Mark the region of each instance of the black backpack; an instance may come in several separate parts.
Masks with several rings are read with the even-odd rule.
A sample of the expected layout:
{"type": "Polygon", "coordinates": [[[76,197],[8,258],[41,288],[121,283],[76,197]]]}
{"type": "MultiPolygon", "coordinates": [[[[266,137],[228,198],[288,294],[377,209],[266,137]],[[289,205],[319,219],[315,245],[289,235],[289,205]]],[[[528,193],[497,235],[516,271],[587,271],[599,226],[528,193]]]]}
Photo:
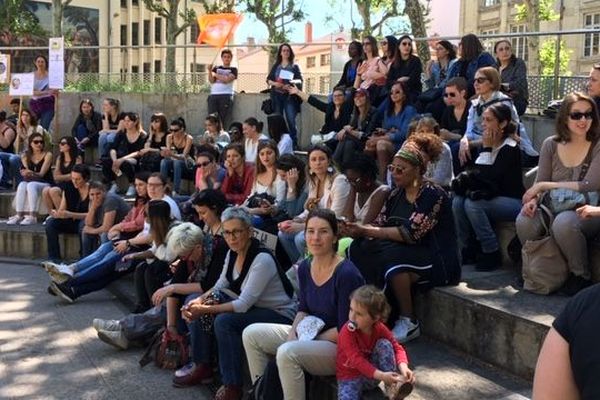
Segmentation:
{"type": "Polygon", "coordinates": [[[275,360],[270,360],[265,368],[263,375],[256,380],[252,387],[247,393],[244,400],[283,400],[283,392],[277,365],[275,360]]]}

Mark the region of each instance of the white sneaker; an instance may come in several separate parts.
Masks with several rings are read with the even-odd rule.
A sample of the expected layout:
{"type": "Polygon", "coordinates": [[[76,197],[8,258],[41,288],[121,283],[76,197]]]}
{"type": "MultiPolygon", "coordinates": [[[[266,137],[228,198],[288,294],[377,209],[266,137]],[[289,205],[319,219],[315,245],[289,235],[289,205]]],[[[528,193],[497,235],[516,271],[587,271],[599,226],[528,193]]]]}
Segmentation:
{"type": "Polygon", "coordinates": [[[97,318],[93,320],[93,325],[94,329],[98,332],[102,330],[107,331],[119,331],[122,329],[119,321],[117,320],[109,320],[99,319],[97,318]]]}
{"type": "Polygon", "coordinates": [[[20,225],[32,225],[37,224],[37,218],[33,216],[29,215],[27,216],[25,216],[23,220],[20,223],[20,225]]]}
{"type": "Polygon", "coordinates": [[[70,264],[68,265],[64,264],[60,264],[57,268],[60,273],[67,275],[72,278],[74,274],[75,264],[70,264]]]}
{"type": "Polygon", "coordinates": [[[45,219],[42,224],[44,225],[48,224],[46,223],[53,217],[50,215],[48,215],[45,219]]]}
{"type": "Polygon", "coordinates": [[[181,368],[175,371],[175,376],[178,377],[182,377],[188,375],[195,369],[196,365],[194,362],[190,362],[181,368]]]}
{"type": "Polygon", "coordinates": [[[19,222],[24,218],[18,215],[14,215],[7,220],[6,224],[9,225],[15,225],[19,223],[19,222]]]}
{"type": "Polygon", "coordinates": [[[118,190],[118,187],[116,183],[113,183],[110,188],[109,191],[109,193],[116,194],[118,190]]]}
{"type": "Polygon", "coordinates": [[[416,338],[420,335],[420,325],[418,321],[414,322],[411,321],[410,318],[401,316],[396,322],[392,332],[394,336],[399,343],[405,343],[416,338]]]}
{"type": "Polygon", "coordinates": [[[136,193],[135,187],[132,185],[131,184],[128,188],[127,193],[126,191],[125,197],[135,197],[136,193]]]}
{"type": "Polygon", "coordinates": [[[129,346],[129,342],[125,336],[123,331],[115,331],[99,330],[98,335],[99,339],[108,344],[118,348],[122,350],[126,350],[129,346]]]}

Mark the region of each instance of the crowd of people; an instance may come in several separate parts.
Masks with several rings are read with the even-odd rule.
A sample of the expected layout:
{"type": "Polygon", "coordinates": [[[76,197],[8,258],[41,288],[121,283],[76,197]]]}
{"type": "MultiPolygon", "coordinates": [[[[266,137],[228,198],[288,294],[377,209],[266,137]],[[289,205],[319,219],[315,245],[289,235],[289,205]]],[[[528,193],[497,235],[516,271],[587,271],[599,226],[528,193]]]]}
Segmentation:
{"type": "MultiPolygon", "coordinates": [[[[340,399],[360,399],[360,393],[383,380],[389,398],[402,399],[414,377],[401,344],[418,337],[422,331],[413,306],[414,293],[434,287],[459,284],[462,265],[474,263],[478,270],[491,271],[503,265],[501,244],[494,228],[498,222],[516,222],[517,237],[521,244],[544,235],[537,205],[542,195],[555,188],[587,193],[600,190],[600,115],[600,63],[593,67],[587,92],[566,95],[556,118],[556,131],[537,152],[520,119],[527,106],[528,96],[524,62],[511,53],[511,41],[499,40],[494,47],[495,57],[485,51],[476,35],[464,35],[457,49],[446,40],[436,43],[437,59],[423,67],[410,36],[397,37],[387,36],[379,43],[371,36],[350,44],[343,75],[328,101],[302,91],[302,76],[291,45],[282,44],[267,78],[274,113],[268,117],[268,130],[254,115],[224,127],[222,121],[230,119],[237,68],[231,67],[231,51],[221,52],[223,64],[210,69],[211,92],[204,132],[196,136],[180,116],[169,121],[161,111],[153,114],[146,132],[137,113],[123,111],[119,99],[105,98],[98,113],[89,99],[82,100],[71,134],[61,137],[56,158],[34,110],[23,107],[14,124],[5,112],[0,113],[0,157],[5,187],[16,185],[14,212],[7,224],[36,224],[43,214],[48,246],[49,293],[70,302],[133,272],[137,307],[121,320],[93,320],[100,339],[122,350],[149,338],[162,326],[173,336],[189,336],[190,362],[174,372],[173,385],[181,387],[212,382],[216,357],[222,385],[216,399],[241,399],[244,372],[239,360],[246,356],[253,383],[261,376],[274,356],[285,399],[306,399],[305,375],[337,375],[340,399]],[[304,101],[324,113],[324,122],[305,158],[295,153],[299,135],[295,121],[304,101]],[[80,260],[69,265],[61,254],[58,236],[62,233],[76,233],[80,239],[80,260]],[[97,147],[103,182],[93,180],[84,156],[86,147],[97,147]],[[523,168],[538,167],[536,183],[528,189],[523,186],[523,168]],[[257,229],[278,238],[269,250],[252,234],[257,229]],[[122,174],[129,183],[121,197],[117,181],[122,174]],[[193,191],[184,196],[183,179],[193,180],[193,191]]],[[[550,227],[571,274],[562,289],[569,296],[592,284],[587,244],[600,233],[600,207],[590,205],[558,212],[550,227]]]]}

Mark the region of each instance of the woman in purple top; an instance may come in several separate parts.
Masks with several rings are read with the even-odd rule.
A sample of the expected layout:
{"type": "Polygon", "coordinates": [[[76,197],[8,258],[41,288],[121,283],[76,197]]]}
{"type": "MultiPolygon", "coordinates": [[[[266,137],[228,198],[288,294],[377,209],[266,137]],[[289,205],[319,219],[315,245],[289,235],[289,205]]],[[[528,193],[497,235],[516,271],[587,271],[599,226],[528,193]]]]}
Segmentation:
{"type": "Polygon", "coordinates": [[[344,259],[336,253],[338,242],[338,226],[335,214],[327,209],[318,209],[311,212],[307,218],[305,234],[308,249],[312,256],[304,260],[298,268],[299,298],[299,308],[292,325],[276,324],[254,324],[244,329],[243,340],[252,378],[254,382],[263,372],[270,356],[275,354],[285,400],[306,398],[304,378],[304,370],[313,375],[334,375],[336,370],[335,358],[336,358],[338,332],[348,319],[349,305],[349,297],[353,290],[364,284],[364,279],[352,262],[344,259]]]}

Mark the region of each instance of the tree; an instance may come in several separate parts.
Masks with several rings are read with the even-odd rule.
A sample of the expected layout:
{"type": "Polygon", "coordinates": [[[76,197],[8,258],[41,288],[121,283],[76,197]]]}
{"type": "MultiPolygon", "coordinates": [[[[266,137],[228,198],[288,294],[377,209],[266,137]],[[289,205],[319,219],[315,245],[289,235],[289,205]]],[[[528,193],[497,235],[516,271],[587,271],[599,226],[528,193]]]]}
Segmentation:
{"type": "Polygon", "coordinates": [[[381,36],[381,30],[387,20],[400,16],[398,0],[354,0],[359,15],[362,21],[362,30],[361,32],[363,36],[372,35],[376,32],[381,36]],[[381,15],[380,19],[376,22],[372,23],[371,17],[381,15]]]}
{"type": "MultiPolygon", "coordinates": [[[[296,6],[295,0],[244,0],[247,11],[255,15],[256,19],[263,23],[267,27],[268,35],[268,41],[271,43],[282,43],[287,41],[285,28],[289,23],[300,21],[304,18],[304,14],[302,10],[296,6]]],[[[270,64],[274,64],[277,49],[272,47],[270,50],[270,56],[269,58],[270,64]]]]}
{"type": "MultiPolygon", "coordinates": [[[[551,0],[524,0],[522,4],[515,5],[517,13],[515,20],[518,22],[525,22],[527,27],[527,31],[532,32],[540,32],[540,21],[554,21],[560,18],[559,14],[555,12],[553,6],[555,1],[551,0]]],[[[527,39],[529,54],[528,64],[531,71],[535,71],[537,75],[541,75],[543,67],[540,61],[541,50],[538,36],[532,36],[527,39]]]]}
{"type": "Polygon", "coordinates": [[[216,1],[199,0],[199,2],[202,6],[206,14],[231,13],[235,12],[235,0],[214,0],[216,1]]]}
{"type": "Polygon", "coordinates": [[[185,9],[179,13],[179,6],[180,0],[165,0],[166,7],[160,0],[142,0],[149,11],[154,12],[165,19],[166,31],[166,42],[169,47],[167,46],[165,71],[168,73],[175,73],[176,48],[172,46],[175,45],[177,37],[196,21],[196,12],[192,9],[185,9]],[[182,21],[181,24],[178,24],[178,17],[181,17],[182,21]]]}
{"type": "MultiPolygon", "coordinates": [[[[405,0],[405,6],[403,14],[407,15],[410,21],[412,34],[416,37],[421,38],[427,38],[427,21],[426,17],[429,13],[429,0],[427,2],[426,6],[421,3],[420,0],[405,0]]],[[[418,54],[422,62],[425,63],[430,60],[430,51],[427,41],[418,41],[417,46],[418,54]]]]}
{"type": "Polygon", "coordinates": [[[52,0],[52,28],[54,37],[59,37],[63,36],[62,24],[63,18],[63,14],[65,7],[69,5],[73,1],[71,0],[56,0],[52,0]]]}
{"type": "MultiPolygon", "coordinates": [[[[548,39],[541,44],[539,52],[539,59],[540,71],[542,75],[547,75],[552,76],[555,74],[556,54],[556,39],[548,39]]],[[[559,75],[571,75],[571,72],[568,67],[572,50],[567,49],[565,42],[561,39],[560,47],[559,75]]]]}

